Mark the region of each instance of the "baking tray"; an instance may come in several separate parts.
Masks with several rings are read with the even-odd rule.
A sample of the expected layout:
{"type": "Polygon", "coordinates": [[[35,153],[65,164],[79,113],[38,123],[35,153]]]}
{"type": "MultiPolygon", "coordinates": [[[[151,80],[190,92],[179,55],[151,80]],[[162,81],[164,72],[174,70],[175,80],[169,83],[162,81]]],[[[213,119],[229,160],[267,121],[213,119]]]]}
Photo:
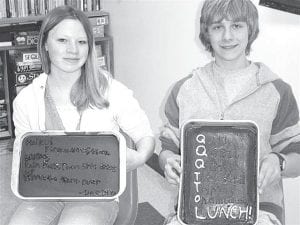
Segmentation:
{"type": "Polygon", "coordinates": [[[21,149],[19,161],[17,162],[18,172],[17,177],[17,185],[13,191],[17,197],[27,200],[81,200],[110,200],[119,197],[125,189],[126,183],[126,143],[124,138],[120,133],[106,132],[83,132],[77,131],[73,132],[53,131],[47,131],[43,132],[30,132],[23,135],[21,139],[21,149]]]}
{"type": "Polygon", "coordinates": [[[181,159],[183,171],[180,177],[180,183],[178,203],[178,220],[183,224],[220,225],[242,225],[246,224],[251,225],[256,223],[258,212],[258,193],[257,188],[259,140],[259,134],[258,127],[253,121],[216,121],[190,120],[183,124],[181,131],[181,159]]]}

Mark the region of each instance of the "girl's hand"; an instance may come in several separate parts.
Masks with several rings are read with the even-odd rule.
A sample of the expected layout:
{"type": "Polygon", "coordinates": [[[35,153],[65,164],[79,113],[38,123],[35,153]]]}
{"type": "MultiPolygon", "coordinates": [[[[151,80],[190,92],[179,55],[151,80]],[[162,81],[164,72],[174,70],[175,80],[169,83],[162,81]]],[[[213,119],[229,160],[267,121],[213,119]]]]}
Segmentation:
{"type": "Polygon", "coordinates": [[[131,171],[144,164],[146,160],[146,156],[143,156],[143,154],[139,152],[129,148],[127,148],[126,161],[126,166],[127,172],[131,171]]]}
{"type": "Polygon", "coordinates": [[[131,171],[144,164],[152,155],[154,151],[155,145],[155,141],[153,137],[151,136],[147,136],[142,138],[136,143],[136,151],[130,148],[127,148],[126,155],[126,164],[127,172],[131,171]]]}
{"type": "Polygon", "coordinates": [[[180,155],[176,154],[172,154],[171,156],[166,159],[166,163],[164,169],[164,171],[165,177],[170,184],[178,185],[180,181],[179,177],[182,171],[181,164],[181,160],[180,155]]]}
{"type": "Polygon", "coordinates": [[[261,194],[264,190],[266,186],[273,184],[281,179],[281,174],[279,161],[278,157],[274,154],[268,154],[261,162],[260,166],[260,170],[258,178],[258,183],[259,193],[261,194]]]}

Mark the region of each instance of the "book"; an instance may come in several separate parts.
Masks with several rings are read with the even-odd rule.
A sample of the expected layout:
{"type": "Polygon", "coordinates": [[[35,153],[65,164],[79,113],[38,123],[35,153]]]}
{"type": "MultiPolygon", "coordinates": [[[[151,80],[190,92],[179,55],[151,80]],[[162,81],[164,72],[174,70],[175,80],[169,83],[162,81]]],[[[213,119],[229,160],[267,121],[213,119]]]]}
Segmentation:
{"type": "Polygon", "coordinates": [[[13,40],[11,33],[7,32],[2,32],[0,36],[0,46],[12,46],[12,38],[13,40]]]}
{"type": "Polygon", "coordinates": [[[2,111],[6,110],[5,111],[7,110],[6,106],[7,108],[5,101],[5,99],[0,99],[0,110],[4,110],[2,111]]]}
{"type": "Polygon", "coordinates": [[[101,1],[99,0],[93,0],[93,10],[98,11],[101,9],[101,1]]]}
{"type": "Polygon", "coordinates": [[[14,32],[14,45],[17,46],[36,46],[38,44],[39,36],[39,31],[23,31],[19,32],[14,32]]]}
{"type": "Polygon", "coordinates": [[[9,51],[9,59],[11,71],[9,72],[15,74],[15,84],[16,86],[21,85],[26,85],[30,83],[33,79],[41,73],[42,73],[42,66],[41,61],[36,49],[25,49],[21,50],[15,50],[9,51]]]}
{"type": "Polygon", "coordinates": [[[109,19],[108,15],[104,15],[106,16],[100,16],[90,17],[89,20],[92,26],[104,25],[108,25],[109,23],[109,19]]]}
{"type": "Polygon", "coordinates": [[[0,47],[3,47],[12,46],[12,42],[10,41],[0,41],[0,47]]]}
{"type": "Polygon", "coordinates": [[[8,127],[7,116],[3,117],[1,117],[0,120],[0,131],[4,131],[8,130],[8,127]]]}
{"type": "Polygon", "coordinates": [[[30,16],[45,15],[51,10],[59,6],[64,5],[69,5],[80,10],[89,12],[92,11],[101,11],[101,0],[0,0],[0,18],[9,18],[13,17],[13,18],[30,16]]]}
{"type": "Polygon", "coordinates": [[[6,110],[4,111],[0,110],[0,118],[8,117],[7,116],[7,111],[6,110]]]}
{"type": "Polygon", "coordinates": [[[16,62],[16,68],[15,72],[19,73],[28,72],[40,71],[42,70],[42,66],[41,62],[16,62]]]}
{"type": "Polygon", "coordinates": [[[16,77],[16,84],[14,85],[18,86],[21,86],[30,84],[35,77],[39,76],[42,72],[43,71],[37,71],[33,72],[29,72],[19,73],[15,73],[16,77]]]}
{"type": "Polygon", "coordinates": [[[105,56],[99,56],[101,57],[97,57],[97,63],[99,67],[105,68],[106,66],[106,61],[105,56]]]}
{"type": "Polygon", "coordinates": [[[87,1],[89,0],[82,0],[82,6],[83,6],[82,10],[84,11],[88,11],[88,2],[87,1]]]}
{"type": "Polygon", "coordinates": [[[104,25],[97,25],[92,27],[94,37],[103,37],[105,36],[104,25]]]}
{"type": "Polygon", "coordinates": [[[5,130],[0,132],[0,137],[9,137],[10,135],[8,131],[9,130],[5,130]]]}
{"type": "Polygon", "coordinates": [[[10,54],[11,56],[11,61],[15,64],[13,65],[17,65],[17,63],[39,63],[41,62],[38,53],[33,51],[33,52],[28,51],[28,49],[24,50],[14,50],[12,54],[10,54]]]}
{"type": "Polygon", "coordinates": [[[0,1],[0,18],[6,18],[7,17],[6,8],[6,4],[4,0],[0,1]]]}
{"type": "Polygon", "coordinates": [[[20,63],[20,65],[24,65],[21,63],[27,63],[32,64],[41,63],[41,61],[38,53],[36,48],[30,48],[26,49],[20,49],[10,50],[9,52],[9,56],[10,62],[11,62],[15,65],[17,65],[17,63],[20,63]]]}
{"type": "Polygon", "coordinates": [[[92,11],[93,9],[93,0],[87,0],[87,11],[92,11]]]}
{"type": "Polygon", "coordinates": [[[18,3],[13,0],[9,0],[9,9],[11,17],[17,17],[17,11],[16,4],[16,3],[18,3]]]}
{"type": "Polygon", "coordinates": [[[0,38],[0,42],[9,42],[13,40],[12,34],[9,32],[1,32],[0,38]]]}
{"type": "Polygon", "coordinates": [[[102,47],[99,43],[98,45],[95,45],[95,49],[97,57],[99,57],[103,55],[102,52],[102,47]]]}

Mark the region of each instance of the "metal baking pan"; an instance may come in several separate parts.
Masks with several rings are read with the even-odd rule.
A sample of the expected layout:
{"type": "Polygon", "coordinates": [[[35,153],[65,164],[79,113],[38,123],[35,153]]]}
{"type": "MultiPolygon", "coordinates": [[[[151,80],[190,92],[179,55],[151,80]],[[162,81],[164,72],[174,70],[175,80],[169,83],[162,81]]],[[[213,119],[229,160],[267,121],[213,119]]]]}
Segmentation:
{"type": "Polygon", "coordinates": [[[178,220],[183,224],[220,225],[240,225],[244,224],[251,225],[256,223],[258,212],[258,195],[257,186],[259,146],[259,135],[258,126],[252,121],[218,121],[190,120],[183,124],[181,131],[181,159],[183,171],[180,178],[180,183],[178,203],[178,220]]]}
{"type": "Polygon", "coordinates": [[[16,164],[18,173],[16,177],[16,187],[12,189],[16,196],[22,199],[29,200],[110,200],[119,197],[124,190],[126,185],[126,145],[124,137],[120,133],[106,132],[78,132],[46,131],[44,132],[30,132],[23,135],[21,139],[21,143],[20,158],[16,164]]]}

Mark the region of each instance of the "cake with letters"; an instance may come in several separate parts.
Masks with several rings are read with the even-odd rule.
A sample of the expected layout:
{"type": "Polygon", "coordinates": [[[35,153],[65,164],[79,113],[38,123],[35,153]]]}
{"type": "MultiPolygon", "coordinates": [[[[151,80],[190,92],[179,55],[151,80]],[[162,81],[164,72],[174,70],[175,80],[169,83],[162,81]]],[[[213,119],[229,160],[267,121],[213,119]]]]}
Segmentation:
{"type": "Polygon", "coordinates": [[[183,156],[183,171],[179,202],[179,219],[186,224],[216,225],[237,224],[235,225],[250,224],[255,224],[257,216],[257,159],[258,151],[257,128],[253,123],[247,122],[200,122],[194,121],[185,125],[183,131],[182,152],[183,156]]]}

